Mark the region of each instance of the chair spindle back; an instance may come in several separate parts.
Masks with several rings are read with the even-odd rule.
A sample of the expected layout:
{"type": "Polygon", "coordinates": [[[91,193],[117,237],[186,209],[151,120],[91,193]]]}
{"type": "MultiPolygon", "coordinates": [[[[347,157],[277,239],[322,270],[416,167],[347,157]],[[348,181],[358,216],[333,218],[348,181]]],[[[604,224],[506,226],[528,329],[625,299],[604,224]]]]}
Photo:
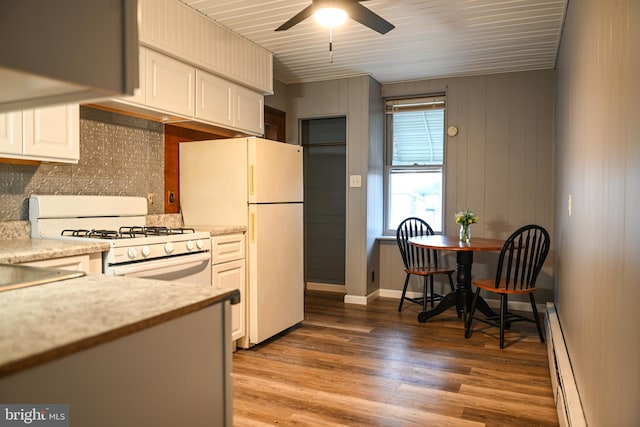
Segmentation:
{"type": "Polygon", "coordinates": [[[538,276],[550,249],[550,238],[548,233],[543,227],[536,225],[526,225],[515,231],[505,242],[499,256],[496,278],[496,289],[503,285],[506,289],[515,291],[534,288],[538,276]]]}
{"type": "Polygon", "coordinates": [[[422,267],[438,267],[437,252],[422,248],[409,244],[408,239],[414,237],[431,235],[435,234],[432,228],[422,219],[415,217],[411,217],[402,221],[398,227],[396,233],[396,240],[400,250],[405,268],[410,270],[422,267]]]}

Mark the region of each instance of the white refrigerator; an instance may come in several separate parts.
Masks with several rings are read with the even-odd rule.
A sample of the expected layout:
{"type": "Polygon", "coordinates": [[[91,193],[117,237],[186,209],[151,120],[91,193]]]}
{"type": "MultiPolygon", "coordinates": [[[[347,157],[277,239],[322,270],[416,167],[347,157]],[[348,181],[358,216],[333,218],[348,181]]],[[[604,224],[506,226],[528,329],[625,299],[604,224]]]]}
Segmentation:
{"type": "Polygon", "coordinates": [[[301,146],[251,137],[180,143],[180,203],[185,226],[212,225],[243,225],[247,227],[247,291],[244,296],[247,304],[249,345],[257,344],[302,321],[304,309],[303,226],[303,159],[301,146]]]}

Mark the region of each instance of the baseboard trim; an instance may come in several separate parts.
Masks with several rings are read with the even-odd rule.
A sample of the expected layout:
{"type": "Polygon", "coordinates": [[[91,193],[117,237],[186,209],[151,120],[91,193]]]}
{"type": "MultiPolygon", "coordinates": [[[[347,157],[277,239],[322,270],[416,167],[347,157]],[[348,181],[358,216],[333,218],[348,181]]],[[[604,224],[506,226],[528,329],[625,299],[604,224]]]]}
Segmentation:
{"type": "MultiPolygon", "coordinates": [[[[531,312],[531,306],[529,302],[515,301],[509,301],[509,309],[514,311],[531,312]]],[[[379,289],[379,296],[389,298],[400,299],[402,294],[402,290],[386,289],[379,289]]],[[[491,308],[499,309],[500,305],[500,300],[494,299],[484,299],[491,308]]],[[[414,298],[422,296],[421,292],[414,292],[408,291],[406,295],[407,297],[414,298]]],[[[536,306],[539,313],[544,313],[546,308],[545,303],[538,303],[536,306]]]]}
{"type": "Polygon", "coordinates": [[[379,297],[380,290],[377,290],[366,296],[349,295],[345,295],[344,299],[344,303],[360,305],[368,305],[372,301],[379,297]]]}
{"type": "Polygon", "coordinates": [[[571,427],[586,427],[586,421],[568,353],[566,348],[563,334],[556,311],[554,303],[547,303],[546,308],[546,328],[548,355],[552,386],[560,425],[571,427]]]}
{"type": "MultiPolygon", "coordinates": [[[[380,289],[379,291],[379,295],[380,297],[396,299],[400,299],[402,294],[402,290],[384,289],[380,289]]],[[[406,296],[412,298],[416,298],[422,296],[422,292],[417,292],[407,291],[406,296]]]]}
{"type": "Polygon", "coordinates": [[[328,292],[339,293],[346,293],[346,289],[345,285],[332,284],[315,282],[306,282],[306,289],[309,290],[328,292]]]}
{"type": "MultiPolygon", "coordinates": [[[[402,294],[402,290],[386,289],[379,289],[366,296],[359,296],[346,294],[344,298],[345,303],[361,305],[366,305],[377,298],[388,298],[400,300],[402,294]]],[[[346,293],[345,287],[338,285],[319,284],[313,283],[307,283],[307,289],[318,290],[332,292],[339,292],[346,293]]],[[[531,306],[529,302],[517,301],[509,301],[509,309],[514,311],[531,312],[531,306]]],[[[494,309],[499,309],[500,305],[500,300],[492,299],[486,299],[487,304],[494,309]]],[[[417,292],[407,291],[406,296],[412,298],[416,298],[422,296],[422,292],[417,292]]],[[[545,303],[538,303],[536,306],[539,313],[544,313],[546,308],[545,303]]]]}

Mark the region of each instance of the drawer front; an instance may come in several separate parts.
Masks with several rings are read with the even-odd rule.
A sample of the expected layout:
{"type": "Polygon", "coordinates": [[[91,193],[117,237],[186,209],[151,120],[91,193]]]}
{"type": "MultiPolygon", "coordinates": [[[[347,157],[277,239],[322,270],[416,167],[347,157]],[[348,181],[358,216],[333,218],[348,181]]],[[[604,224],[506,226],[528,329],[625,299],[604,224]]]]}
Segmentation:
{"type": "Polygon", "coordinates": [[[229,235],[216,236],[212,237],[212,264],[217,264],[225,262],[243,259],[245,258],[245,238],[244,234],[233,234],[229,235]]]}

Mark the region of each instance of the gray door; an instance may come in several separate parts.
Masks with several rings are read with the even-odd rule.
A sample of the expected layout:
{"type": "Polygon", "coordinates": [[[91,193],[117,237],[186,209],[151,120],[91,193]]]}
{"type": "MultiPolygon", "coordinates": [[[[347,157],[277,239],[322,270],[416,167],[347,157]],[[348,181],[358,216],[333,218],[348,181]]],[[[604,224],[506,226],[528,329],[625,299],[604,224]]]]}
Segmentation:
{"type": "Polygon", "coordinates": [[[332,117],[328,118],[303,120],[301,128],[301,140],[304,147],[304,189],[305,259],[305,282],[340,285],[345,285],[345,220],[346,198],[346,117],[332,117]]]}

